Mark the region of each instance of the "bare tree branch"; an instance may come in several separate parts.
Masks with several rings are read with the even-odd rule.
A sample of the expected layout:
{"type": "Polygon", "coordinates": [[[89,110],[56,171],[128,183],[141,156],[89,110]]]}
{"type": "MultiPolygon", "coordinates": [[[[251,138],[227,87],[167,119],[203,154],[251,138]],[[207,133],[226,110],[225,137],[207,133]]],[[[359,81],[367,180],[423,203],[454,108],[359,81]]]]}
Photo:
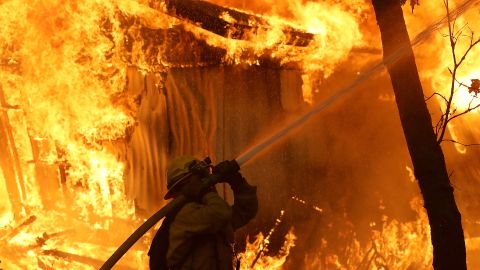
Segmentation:
{"type": "Polygon", "coordinates": [[[463,86],[469,88],[469,86],[465,84],[464,83],[459,81],[455,78],[453,79],[460,85],[458,86],[463,86]]]}
{"type": "Polygon", "coordinates": [[[474,46],[478,44],[480,42],[480,38],[474,41],[474,33],[472,32],[470,37],[471,37],[470,41],[470,45],[469,46],[461,58],[457,65],[460,66],[463,62],[468,54],[474,46]]]}
{"type": "Polygon", "coordinates": [[[480,146],[480,143],[474,143],[468,144],[462,143],[452,139],[445,139],[442,141],[450,142],[461,145],[466,147],[475,146],[480,146]]]}
{"type": "Polygon", "coordinates": [[[441,128],[443,127],[443,123],[445,116],[441,110],[441,116],[435,127],[435,134],[438,138],[438,133],[439,133],[441,128]]]}
{"type": "MultiPolygon", "coordinates": [[[[461,27],[455,34],[454,36],[456,41],[458,41],[458,40],[462,35],[463,34],[463,30],[467,27],[468,27],[468,23],[467,23],[461,27]]],[[[455,19],[453,23],[455,26],[456,16],[455,19]]],[[[464,35],[463,36],[467,36],[465,35],[464,35]]],[[[468,37],[470,37],[469,35],[468,37]]]]}
{"type": "Polygon", "coordinates": [[[470,93],[472,91],[477,93],[474,80],[472,80],[472,85],[470,86],[458,81],[456,77],[458,69],[462,65],[470,51],[480,42],[480,38],[476,39],[475,40],[474,33],[470,28],[467,23],[457,29],[456,27],[457,15],[451,16],[449,8],[449,0],[444,0],[445,7],[448,21],[448,36],[450,44],[453,64],[452,68],[447,68],[451,75],[451,79],[449,95],[447,96],[435,93],[425,100],[428,100],[435,95],[440,96],[445,103],[445,110],[435,126],[435,133],[437,137],[437,143],[444,141],[444,138],[448,125],[452,120],[464,115],[480,107],[480,103],[472,107],[473,101],[477,98],[475,94],[470,101],[467,109],[457,114],[458,108],[454,106],[453,102],[456,91],[456,83],[460,86],[468,87],[470,93]],[[463,32],[467,27],[470,31],[470,35],[468,35],[470,43],[468,47],[459,59],[457,58],[456,47],[459,40],[463,37],[468,37],[463,32]]]}
{"type": "Polygon", "coordinates": [[[462,112],[458,114],[454,115],[447,120],[447,123],[454,119],[455,119],[472,111],[480,107],[480,104],[475,105],[477,106],[471,107],[470,108],[471,103],[470,102],[469,108],[462,112]]]}
{"type": "Polygon", "coordinates": [[[447,101],[447,100],[445,96],[438,92],[434,92],[433,94],[428,97],[426,97],[425,101],[427,101],[431,99],[432,97],[436,95],[441,97],[446,103],[447,101]]]}

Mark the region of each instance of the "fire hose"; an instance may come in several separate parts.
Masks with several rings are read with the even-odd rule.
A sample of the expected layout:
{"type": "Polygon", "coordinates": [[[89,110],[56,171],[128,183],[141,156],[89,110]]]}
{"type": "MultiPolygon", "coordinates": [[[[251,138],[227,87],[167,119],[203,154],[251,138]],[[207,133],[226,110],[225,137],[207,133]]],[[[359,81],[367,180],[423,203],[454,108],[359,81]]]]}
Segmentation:
{"type": "MultiPolygon", "coordinates": [[[[107,270],[111,269],[130,248],[151,228],[164,217],[169,213],[178,209],[188,202],[187,198],[181,194],[174,199],[154,214],[148,219],[131,235],[125,241],[111,256],[102,266],[99,270],[107,270]]],[[[209,176],[202,179],[203,189],[206,189],[220,182],[221,178],[218,174],[210,174],[209,176]]],[[[211,160],[207,157],[204,161],[208,165],[210,164],[211,160]]],[[[240,164],[234,160],[239,166],[240,168],[240,164]]]]}
{"type": "MultiPolygon", "coordinates": [[[[129,236],[101,267],[100,270],[110,270],[132,246],[150,229],[158,222],[169,213],[180,208],[188,201],[186,197],[182,195],[179,195],[165,206],[155,213],[149,218],[129,236]]],[[[248,151],[234,160],[238,165],[240,167],[257,154],[272,144],[273,140],[267,140],[248,151]]],[[[204,188],[207,188],[220,182],[221,177],[215,174],[212,174],[202,180],[204,188]]],[[[286,135],[289,131],[279,134],[280,138],[286,135]]],[[[271,139],[278,139],[278,136],[272,136],[271,139]]]]}
{"type": "MultiPolygon", "coordinates": [[[[448,18],[444,17],[431,25],[421,32],[412,40],[410,44],[405,44],[389,57],[379,62],[361,74],[352,82],[332,95],[316,105],[312,109],[286,125],[286,126],[278,130],[272,135],[249,149],[234,160],[241,167],[254,157],[283,138],[293,130],[301,126],[324,109],[328,107],[335,101],[341,97],[352,91],[355,87],[383,69],[384,65],[391,64],[397,61],[404,53],[407,46],[417,46],[427,39],[432,32],[436,31],[443,25],[448,22],[448,18]]],[[[99,270],[110,270],[118,261],[135,243],[141,237],[152,227],[165,216],[172,211],[182,207],[188,200],[182,195],[180,195],[145,221],[112,255],[102,266],[99,270]]],[[[456,16],[462,14],[472,6],[479,4],[479,0],[466,0],[455,8],[450,14],[450,16],[456,16]]],[[[220,181],[220,176],[212,174],[202,180],[205,187],[213,186],[220,181]]]]}
{"type": "MultiPolygon", "coordinates": [[[[341,90],[316,106],[310,111],[290,123],[283,128],[279,130],[271,136],[262,141],[242,154],[234,160],[238,165],[238,167],[241,167],[258,154],[271,146],[277,141],[283,138],[292,130],[302,125],[319,112],[326,108],[337,99],[351,90],[360,82],[366,79],[369,76],[363,75],[363,80],[358,79],[348,87],[341,90]]],[[[187,201],[184,195],[180,195],[170,202],[144,222],[110,257],[102,266],[99,270],[110,270],[120,259],[135,243],[141,237],[153,226],[170,212],[182,207],[187,201]]],[[[220,181],[220,177],[216,174],[212,174],[204,179],[202,179],[204,187],[206,188],[214,185],[220,181]]],[[[376,65],[369,74],[371,75],[375,72],[381,70],[383,64],[381,63],[376,65]]]]}
{"type": "MultiPolygon", "coordinates": [[[[180,194],[179,196],[174,199],[150,217],[125,240],[122,244],[101,267],[100,270],[110,270],[132,246],[151,228],[164,217],[169,213],[180,208],[188,201],[186,197],[180,194]]],[[[257,154],[272,143],[264,143],[258,145],[239,157],[233,161],[237,163],[239,168],[257,154]]],[[[209,176],[202,179],[203,185],[205,189],[220,182],[221,178],[218,174],[210,174],[209,176]]],[[[210,163],[209,157],[204,160],[208,163],[210,163]]]]}

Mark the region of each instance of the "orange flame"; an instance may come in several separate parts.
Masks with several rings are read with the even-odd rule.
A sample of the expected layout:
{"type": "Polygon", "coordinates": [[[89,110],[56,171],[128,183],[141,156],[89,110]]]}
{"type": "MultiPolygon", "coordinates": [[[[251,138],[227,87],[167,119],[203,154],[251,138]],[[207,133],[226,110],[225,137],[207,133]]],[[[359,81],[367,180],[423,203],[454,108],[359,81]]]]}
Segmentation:
{"type": "Polygon", "coordinates": [[[256,236],[255,240],[251,244],[247,239],[247,244],[246,251],[240,255],[241,261],[241,269],[252,269],[259,270],[266,269],[270,270],[275,269],[281,269],[289,255],[290,251],[295,245],[296,236],[292,227],[285,236],[285,240],[283,245],[277,255],[273,256],[264,255],[257,258],[257,257],[261,251],[268,242],[265,238],[261,232],[256,236]],[[254,261],[255,261],[253,268],[251,267],[254,261]]]}

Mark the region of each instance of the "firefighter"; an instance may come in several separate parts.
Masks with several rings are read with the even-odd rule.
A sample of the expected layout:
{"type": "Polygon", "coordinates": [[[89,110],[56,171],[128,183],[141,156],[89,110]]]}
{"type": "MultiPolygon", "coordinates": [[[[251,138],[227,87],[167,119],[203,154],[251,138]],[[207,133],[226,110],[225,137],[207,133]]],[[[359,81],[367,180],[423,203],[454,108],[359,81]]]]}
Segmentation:
{"type": "Polygon", "coordinates": [[[149,252],[151,270],[230,270],[240,265],[235,253],[234,244],[234,231],[245,225],[257,214],[258,202],[256,194],[256,187],[249,185],[239,171],[239,165],[234,161],[223,161],[213,168],[213,173],[222,177],[222,182],[229,183],[234,195],[234,203],[231,207],[217,193],[215,187],[204,190],[200,180],[211,173],[208,166],[197,166],[201,161],[192,157],[186,156],[177,158],[167,166],[167,192],[164,199],[170,199],[182,194],[188,199],[188,203],[179,209],[167,215],[152,242],[149,252]]]}

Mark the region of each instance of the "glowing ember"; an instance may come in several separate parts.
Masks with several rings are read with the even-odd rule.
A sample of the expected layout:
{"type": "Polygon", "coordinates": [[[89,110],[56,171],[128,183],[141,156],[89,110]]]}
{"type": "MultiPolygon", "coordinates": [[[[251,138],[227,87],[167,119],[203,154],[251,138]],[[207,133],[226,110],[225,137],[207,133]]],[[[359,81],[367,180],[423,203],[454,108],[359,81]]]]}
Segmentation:
{"type": "Polygon", "coordinates": [[[293,195],[292,199],[297,202],[312,208],[314,210],[320,213],[323,213],[323,209],[315,205],[308,204],[305,200],[298,198],[300,197],[294,196],[293,195]]]}

